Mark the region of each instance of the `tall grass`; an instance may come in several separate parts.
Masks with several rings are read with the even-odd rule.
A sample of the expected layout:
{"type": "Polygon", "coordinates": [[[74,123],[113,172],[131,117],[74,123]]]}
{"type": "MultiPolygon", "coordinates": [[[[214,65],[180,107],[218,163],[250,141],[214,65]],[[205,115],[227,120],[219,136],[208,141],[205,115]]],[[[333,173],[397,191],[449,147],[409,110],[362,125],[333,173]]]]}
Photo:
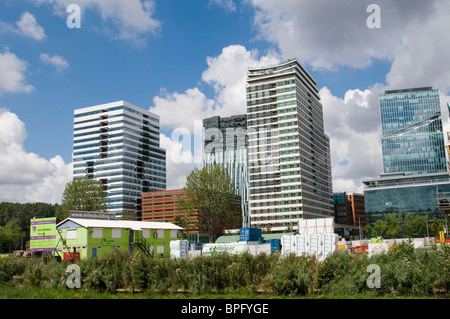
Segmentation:
{"type": "MultiPolygon", "coordinates": [[[[423,249],[414,249],[411,244],[402,243],[389,252],[370,257],[366,254],[351,254],[345,251],[337,251],[321,262],[312,257],[282,256],[278,254],[252,256],[248,254],[236,256],[224,254],[187,259],[151,258],[141,255],[131,257],[122,252],[116,252],[97,259],[88,259],[79,261],[81,276],[82,290],[87,292],[106,293],[115,293],[119,291],[144,292],[151,294],[168,294],[185,293],[191,295],[235,294],[254,295],[261,293],[280,296],[319,295],[332,296],[368,294],[381,295],[420,295],[448,294],[450,289],[450,250],[449,246],[423,249]],[[379,265],[381,272],[381,287],[377,289],[369,288],[366,281],[369,275],[367,267],[372,264],[379,265]]],[[[11,288],[17,287],[24,288],[64,289],[66,285],[68,261],[59,262],[34,258],[24,259],[10,257],[0,259],[0,287],[11,288]]]]}

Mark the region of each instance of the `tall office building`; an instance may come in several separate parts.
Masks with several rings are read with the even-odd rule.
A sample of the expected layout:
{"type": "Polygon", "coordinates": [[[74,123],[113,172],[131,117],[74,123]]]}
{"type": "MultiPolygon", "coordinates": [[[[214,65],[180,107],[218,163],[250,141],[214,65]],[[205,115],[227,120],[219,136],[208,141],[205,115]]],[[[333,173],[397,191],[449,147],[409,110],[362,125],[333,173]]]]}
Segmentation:
{"type": "Polygon", "coordinates": [[[242,227],[249,227],[250,225],[248,210],[248,158],[247,154],[248,150],[247,125],[246,114],[242,115],[236,115],[228,117],[221,117],[217,116],[209,118],[203,120],[204,132],[204,138],[203,161],[205,166],[213,165],[220,165],[226,170],[231,180],[234,187],[234,194],[240,196],[241,200],[242,227]]]}
{"type": "Polygon", "coordinates": [[[447,172],[446,154],[440,106],[439,91],[430,87],[387,91],[379,96],[382,130],[382,147],[384,170],[384,174],[401,173],[408,175],[429,174],[447,172]]]}
{"type": "Polygon", "coordinates": [[[323,111],[315,80],[295,58],[277,65],[258,68],[249,68],[247,80],[247,120],[249,143],[249,198],[251,226],[279,231],[298,228],[299,219],[333,217],[333,207],[329,137],[324,134],[323,111]]]}
{"type": "Polygon", "coordinates": [[[437,210],[439,198],[450,196],[450,179],[447,166],[445,143],[442,123],[439,91],[430,87],[424,87],[387,91],[379,96],[382,130],[382,146],[384,173],[378,178],[364,181],[364,193],[367,224],[372,224],[378,219],[383,219],[387,213],[398,213],[403,215],[415,213],[436,214],[437,218],[443,216],[437,210]]]}
{"type": "Polygon", "coordinates": [[[107,193],[107,203],[108,211],[114,213],[119,217],[126,213],[135,213],[139,219],[142,211],[141,196],[143,192],[162,190],[166,189],[166,151],[160,147],[160,135],[159,116],[124,101],[110,103],[78,109],[74,111],[73,178],[91,178],[102,182],[107,193]]]}

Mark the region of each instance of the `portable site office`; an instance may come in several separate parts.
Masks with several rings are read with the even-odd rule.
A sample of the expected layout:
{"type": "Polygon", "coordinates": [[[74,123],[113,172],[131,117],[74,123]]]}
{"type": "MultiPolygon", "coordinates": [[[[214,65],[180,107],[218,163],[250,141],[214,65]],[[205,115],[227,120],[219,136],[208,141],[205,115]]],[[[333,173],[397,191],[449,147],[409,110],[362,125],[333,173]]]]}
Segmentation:
{"type": "Polygon", "coordinates": [[[170,257],[170,242],[174,240],[180,240],[181,234],[183,228],[168,222],[153,222],[110,220],[68,218],[56,225],[57,230],[59,234],[56,239],[56,251],[64,253],[71,253],[76,252],[80,258],[100,257],[115,250],[125,251],[134,256],[139,251],[151,256],[170,257]]]}

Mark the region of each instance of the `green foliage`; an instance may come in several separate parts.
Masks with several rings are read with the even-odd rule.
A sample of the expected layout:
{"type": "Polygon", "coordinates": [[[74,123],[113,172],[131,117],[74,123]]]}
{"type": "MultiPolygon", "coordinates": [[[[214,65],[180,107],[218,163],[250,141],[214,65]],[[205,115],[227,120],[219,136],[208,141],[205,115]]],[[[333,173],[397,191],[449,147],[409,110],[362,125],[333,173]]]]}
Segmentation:
{"type": "Polygon", "coordinates": [[[394,213],[385,215],[384,219],[379,219],[372,225],[367,225],[365,228],[365,233],[367,237],[381,236],[384,238],[396,238],[405,237],[410,238],[414,237],[437,236],[439,235],[439,231],[442,231],[444,226],[445,221],[439,219],[435,216],[431,221],[429,215],[423,214],[407,214],[403,219],[401,216],[394,213]]]}
{"type": "Polygon", "coordinates": [[[358,294],[364,291],[366,287],[366,282],[368,275],[366,271],[368,264],[368,259],[366,254],[360,254],[354,255],[350,254],[346,251],[337,251],[331,255],[322,263],[318,265],[317,275],[318,287],[323,294],[338,294],[351,295],[358,294]]]}
{"type": "Polygon", "coordinates": [[[201,169],[194,169],[187,178],[186,184],[184,190],[186,194],[186,198],[178,202],[179,209],[186,212],[188,217],[198,213],[198,221],[195,227],[199,227],[200,231],[209,233],[210,242],[214,242],[219,236],[223,235],[225,229],[239,227],[240,215],[233,212],[233,204],[232,200],[233,192],[233,188],[231,180],[227,174],[226,170],[218,166],[206,166],[201,169]]]}
{"type": "Polygon", "coordinates": [[[38,218],[47,217],[54,217],[58,206],[57,204],[35,203],[30,203],[24,204],[16,203],[0,202],[0,252],[11,252],[12,250],[25,248],[26,241],[29,240],[30,228],[30,220],[34,217],[38,218]]]}
{"type": "MultiPolygon", "coordinates": [[[[367,254],[352,254],[345,251],[336,251],[321,262],[313,257],[274,254],[253,256],[249,254],[236,255],[220,254],[189,259],[149,258],[142,254],[131,257],[127,254],[119,251],[106,255],[101,258],[84,259],[77,262],[80,267],[82,290],[86,292],[106,293],[113,294],[122,290],[133,292],[139,291],[145,293],[171,295],[182,292],[189,295],[254,294],[261,292],[274,296],[299,296],[317,294],[325,296],[396,295],[434,296],[438,293],[448,294],[450,290],[450,249],[447,245],[416,249],[408,242],[394,246],[388,253],[377,254],[369,258],[367,254]],[[367,287],[368,267],[372,264],[379,265],[381,272],[381,288],[377,289],[367,287]]],[[[47,289],[60,289],[66,286],[68,261],[57,262],[52,259],[7,257],[0,259],[0,287],[17,287],[24,289],[31,287],[39,287],[47,289]]]]}
{"type": "Polygon", "coordinates": [[[313,291],[314,287],[313,287],[315,280],[315,272],[317,264],[315,258],[303,257],[297,257],[293,255],[290,255],[285,258],[280,258],[277,262],[275,269],[277,271],[272,271],[270,275],[266,280],[266,284],[273,293],[283,295],[304,295],[313,291]]]}
{"type": "Polygon", "coordinates": [[[408,215],[404,217],[403,232],[404,233],[406,237],[412,238],[413,237],[419,237],[426,236],[426,226],[427,220],[426,222],[427,217],[426,216],[418,215],[408,215]]]}
{"type": "Polygon", "coordinates": [[[21,259],[14,257],[8,257],[6,258],[0,258],[0,285],[11,284],[16,278],[24,273],[27,266],[27,262],[25,259],[21,259]]]}
{"type": "Polygon", "coordinates": [[[16,248],[20,247],[20,245],[22,237],[24,237],[24,233],[21,229],[18,221],[14,219],[12,219],[7,222],[5,226],[0,226],[0,242],[9,246],[9,250],[10,252],[14,249],[12,248],[16,248]]]}
{"type": "Polygon", "coordinates": [[[95,258],[91,260],[84,260],[80,262],[83,264],[82,279],[82,285],[86,285],[87,288],[97,291],[115,292],[119,289],[130,289],[131,275],[130,259],[127,253],[119,251],[112,252],[114,253],[104,255],[103,257],[99,259],[95,258]]]}
{"type": "Polygon", "coordinates": [[[411,243],[404,242],[395,246],[392,251],[386,254],[374,255],[369,262],[380,265],[381,269],[381,285],[380,292],[385,293],[402,294],[400,295],[411,294],[419,295],[432,294],[438,292],[444,292],[448,293],[450,286],[450,267],[448,266],[450,261],[450,256],[448,247],[438,247],[415,249],[411,243]]]}
{"type": "Polygon", "coordinates": [[[63,194],[62,203],[57,212],[57,218],[61,221],[68,217],[70,210],[89,211],[106,211],[106,201],[105,203],[106,193],[101,182],[92,179],[84,178],[79,178],[67,183],[63,194]]]}

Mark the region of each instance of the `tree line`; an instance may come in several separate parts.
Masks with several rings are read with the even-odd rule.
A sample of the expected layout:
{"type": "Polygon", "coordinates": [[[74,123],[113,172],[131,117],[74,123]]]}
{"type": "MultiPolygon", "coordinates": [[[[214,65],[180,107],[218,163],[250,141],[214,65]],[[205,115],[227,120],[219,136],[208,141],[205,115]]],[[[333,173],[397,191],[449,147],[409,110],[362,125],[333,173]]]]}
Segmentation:
{"type": "Polygon", "coordinates": [[[56,204],[39,203],[20,203],[0,202],[0,252],[4,253],[19,249],[25,249],[26,242],[29,240],[30,228],[30,220],[35,217],[38,218],[54,217],[60,205],[56,204]]]}
{"type": "Polygon", "coordinates": [[[446,223],[443,219],[439,219],[435,216],[433,217],[427,214],[410,214],[403,216],[401,214],[392,213],[385,215],[383,219],[378,219],[373,225],[366,225],[365,230],[366,237],[371,237],[380,236],[384,238],[398,238],[402,237],[406,238],[423,237],[435,237],[439,236],[439,232],[444,230],[446,223]]]}
{"type": "MultiPolygon", "coordinates": [[[[184,189],[187,197],[178,202],[179,211],[186,212],[185,216],[179,215],[174,222],[185,229],[187,233],[195,230],[208,233],[210,240],[214,241],[228,229],[240,222],[240,216],[234,211],[232,197],[233,189],[231,181],[224,169],[218,166],[194,169],[188,177],[184,189]]],[[[29,239],[30,227],[30,219],[35,218],[56,217],[58,223],[69,216],[69,210],[100,211],[106,211],[106,193],[101,182],[90,179],[76,179],[66,184],[61,204],[35,203],[18,203],[0,202],[0,253],[10,252],[14,250],[26,248],[26,243],[29,239]]],[[[381,236],[385,238],[439,236],[439,232],[447,226],[445,221],[427,214],[410,214],[403,217],[399,214],[391,213],[378,220],[374,224],[365,226],[365,233],[367,237],[381,236]]],[[[137,216],[128,216],[125,211],[122,219],[135,219],[137,216]]]]}
{"type": "Polygon", "coordinates": [[[37,203],[20,203],[0,202],[0,253],[4,253],[11,252],[15,250],[21,250],[26,248],[26,242],[30,240],[30,220],[34,218],[39,218],[56,217],[58,223],[68,217],[70,210],[101,211],[105,211],[106,207],[105,200],[106,194],[101,183],[91,179],[76,179],[66,184],[61,204],[37,203]]]}

